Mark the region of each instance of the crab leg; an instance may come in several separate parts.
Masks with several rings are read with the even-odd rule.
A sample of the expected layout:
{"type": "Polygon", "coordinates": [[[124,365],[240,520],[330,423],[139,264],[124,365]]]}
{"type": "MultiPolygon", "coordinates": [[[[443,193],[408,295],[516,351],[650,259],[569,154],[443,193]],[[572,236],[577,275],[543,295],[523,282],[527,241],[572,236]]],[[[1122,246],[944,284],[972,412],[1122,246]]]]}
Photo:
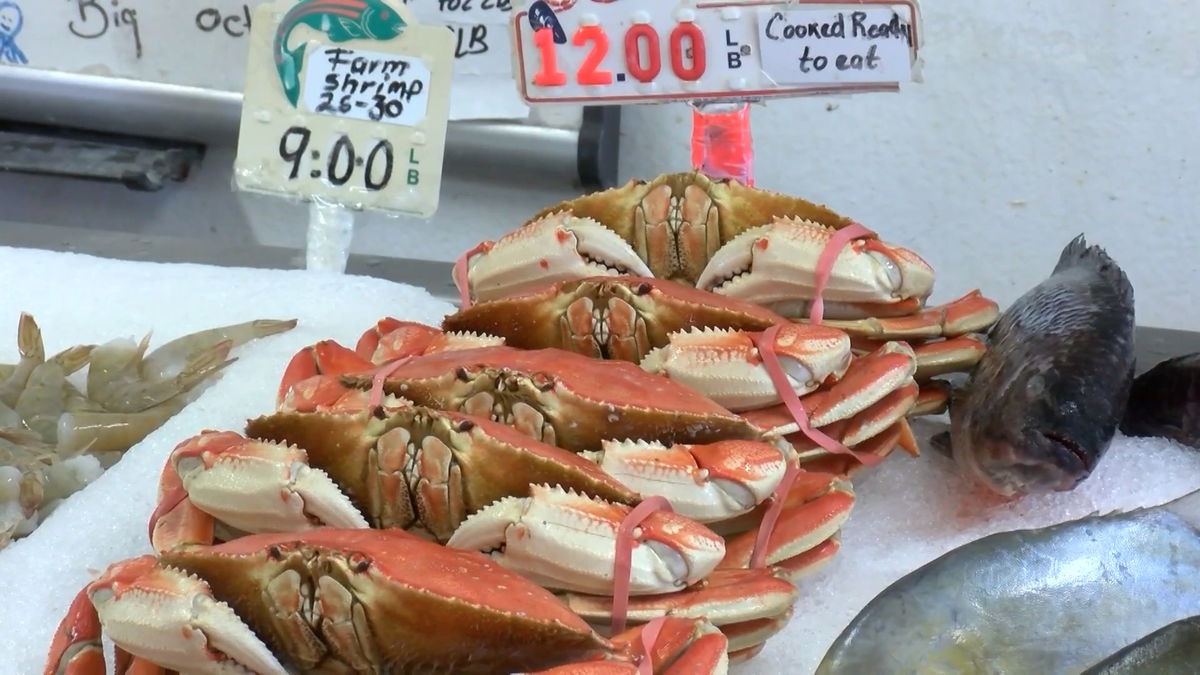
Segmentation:
{"type": "Polygon", "coordinates": [[[910,417],[941,414],[946,411],[951,395],[951,387],[949,383],[935,378],[922,383],[918,398],[909,413],[910,417]]]}
{"type": "Polygon", "coordinates": [[[873,317],[851,320],[827,320],[824,324],[843,329],[847,334],[879,340],[948,337],[956,337],[968,334],[985,332],[999,317],[999,309],[997,303],[985,297],[976,289],[953,301],[906,316],[877,318],[873,317]]]}
{"type": "MultiPolygon", "coordinates": [[[[889,342],[873,353],[855,358],[843,377],[827,389],[822,389],[801,399],[811,426],[818,429],[837,421],[859,414],[897,390],[911,383],[917,365],[911,347],[901,342],[889,342]]],[[[785,405],[776,406],[743,412],[742,416],[760,429],[783,435],[795,433],[801,429],[785,405]]]]}
{"type": "MultiPolygon", "coordinates": [[[[798,596],[797,588],[775,568],[742,569],[718,568],[698,583],[678,592],[656,595],[633,596],[628,600],[627,617],[631,625],[644,624],[664,615],[695,618],[704,617],[719,627],[779,616],[793,606],[798,596]]],[[[607,595],[568,592],[559,595],[571,610],[592,624],[609,625],[612,619],[614,598],[607,595]]]]}
{"type": "Polygon", "coordinates": [[[649,624],[629,629],[613,637],[612,644],[633,656],[630,662],[602,659],[581,663],[574,663],[529,673],[524,675],[627,675],[661,673],[665,675],[680,673],[722,675],[727,672],[729,659],[727,646],[728,642],[724,634],[703,618],[693,619],[677,617],[664,617],[649,624]]]}
{"type": "MultiPolygon", "coordinates": [[[[855,501],[853,489],[848,482],[839,480],[832,483],[828,490],[814,499],[803,500],[804,491],[789,493],[782,509],[780,517],[767,542],[765,561],[767,565],[783,566],[793,577],[804,574],[829,558],[824,553],[814,556],[811,552],[818,550],[821,544],[835,535],[848,517],[855,501]]],[[[726,554],[718,569],[749,568],[758,536],[758,528],[727,538],[726,554]]]]}
{"type": "MultiPolygon", "coordinates": [[[[913,348],[917,363],[917,369],[914,377],[917,381],[922,382],[936,376],[956,372],[968,372],[978,363],[987,349],[986,340],[982,335],[968,334],[950,338],[920,339],[906,340],[913,348]]],[[[854,354],[859,355],[871,352],[882,346],[885,342],[863,337],[852,337],[851,341],[854,354]]]]}

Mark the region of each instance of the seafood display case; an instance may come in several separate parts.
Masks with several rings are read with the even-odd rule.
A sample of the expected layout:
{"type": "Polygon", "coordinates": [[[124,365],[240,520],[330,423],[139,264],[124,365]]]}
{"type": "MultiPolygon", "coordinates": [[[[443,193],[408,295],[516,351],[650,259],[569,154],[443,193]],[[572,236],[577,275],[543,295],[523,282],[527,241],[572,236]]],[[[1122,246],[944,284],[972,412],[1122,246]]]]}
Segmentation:
{"type": "MultiPolygon", "coordinates": [[[[169,43],[177,16],[124,1],[53,9],[24,3],[26,15],[114,33],[114,51],[98,56],[73,41],[45,67],[0,66],[0,179],[16,185],[0,218],[0,287],[0,385],[0,672],[106,672],[114,668],[256,672],[745,673],[978,672],[1001,665],[1016,672],[1114,673],[1133,661],[1185,662],[1200,610],[1199,428],[1194,421],[1200,367],[1172,357],[1200,352],[1200,334],[1133,325],[1132,290],[1119,264],[1081,236],[1067,244],[1044,281],[1004,308],[983,287],[943,288],[921,252],[931,241],[905,241],[829,205],[754,184],[746,82],[715,84],[691,73],[706,22],[725,22],[726,67],[751,56],[751,17],[734,2],[647,11],[628,23],[628,76],[582,82],[554,92],[554,48],[607,41],[603,20],[580,19],[575,1],[522,3],[501,67],[472,59],[494,2],[451,21],[458,72],[446,132],[440,213],[426,221],[355,212],[359,224],[423,225],[387,253],[347,249],[344,273],[307,269],[304,247],[199,236],[189,227],[234,212],[241,83],[195,69],[181,53],[143,64],[142,51],[169,43]],[[619,177],[621,105],[666,62],[686,88],[714,98],[693,101],[693,166],[651,176],[619,177]],[[664,60],[639,61],[638,45],[670,23],[664,60]],[[499,79],[514,86],[490,119],[475,99],[499,79]],[[422,244],[452,230],[452,254],[422,244]],[[186,214],[188,227],[157,227],[186,214]]],[[[440,22],[428,2],[415,19],[390,0],[311,0],[297,21],[350,50],[382,32],[440,22]]],[[[192,13],[188,45],[250,29],[251,6],[217,1],[192,13]]],[[[857,22],[880,16],[873,39],[904,36],[871,58],[906,61],[917,50],[902,11],[870,1],[857,22]]],[[[305,204],[248,200],[246,221],[302,222],[305,204]]],[[[764,59],[761,77],[788,95],[825,90],[775,81],[764,59]]],[[[840,92],[892,91],[893,82],[842,82],[840,92]]],[[[0,59],[17,53],[12,24],[0,23],[0,59]]],[[[580,78],[587,56],[571,51],[558,63],[580,78]]],[[[20,3],[0,2],[0,18],[22,17],[20,3]]],[[[616,15],[620,3],[597,3],[600,19],[616,15]]],[[[286,49],[274,62],[286,81],[286,49]]]]}

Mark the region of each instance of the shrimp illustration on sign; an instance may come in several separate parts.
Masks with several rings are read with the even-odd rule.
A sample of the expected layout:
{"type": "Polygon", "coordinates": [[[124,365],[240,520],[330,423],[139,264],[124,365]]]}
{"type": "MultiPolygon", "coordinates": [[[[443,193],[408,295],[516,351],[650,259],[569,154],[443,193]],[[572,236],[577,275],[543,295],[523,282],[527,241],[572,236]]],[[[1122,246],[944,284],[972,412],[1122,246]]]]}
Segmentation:
{"type": "Polygon", "coordinates": [[[16,3],[8,1],[0,1],[0,63],[28,64],[27,58],[15,41],[23,26],[23,15],[20,8],[16,3]]]}
{"type": "Polygon", "coordinates": [[[389,40],[399,35],[407,24],[396,11],[381,0],[302,0],[284,15],[275,33],[274,48],[274,58],[285,94],[294,108],[297,104],[300,91],[300,76],[306,44],[302,43],[294,49],[288,50],[288,41],[294,29],[303,24],[324,34],[335,43],[358,39],[389,40]]]}

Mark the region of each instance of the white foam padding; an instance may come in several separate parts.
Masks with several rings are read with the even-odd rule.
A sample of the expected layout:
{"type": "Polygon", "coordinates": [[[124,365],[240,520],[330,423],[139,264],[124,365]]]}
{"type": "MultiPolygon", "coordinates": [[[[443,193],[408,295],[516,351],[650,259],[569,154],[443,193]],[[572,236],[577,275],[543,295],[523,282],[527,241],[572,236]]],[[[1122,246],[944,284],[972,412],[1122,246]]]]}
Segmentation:
{"type": "MultiPolygon", "coordinates": [[[[127,453],[126,457],[90,486],[67,501],[31,535],[0,553],[0,673],[19,675],[41,672],[53,631],[75,593],[110,562],[149,552],[146,528],[163,462],[176,444],[204,429],[242,430],[246,419],[271,410],[282,369],[299,348],[328,337],[352,347],[360,333],[384,315],[434,324],[454,308],[416,288],[375,279],[330,274],[122,262],[89,257],[0,247],[0,364],[16,360],[15,330],[19,311],[32,312],[43,330],[48,354],[77,343],[100,343],[123,335],[136,338],[153,329],[151,348],[190,331],[259,318],[299,318],[299,326],[286,334],[261,339],[235,350],[239,359],[202,397],[127,453]]],[[[1090,514],[1163,503],[1200,487],[1200,454],[1166,441],[1118,439],[1093,476],[1073,493],[1029,498],[1002,507],[961,484],[948,461],[929,449],[917,460],[899,452],[856,482],[858,502],[843,532],[841,553],[823,570],[804,580],[794,618],[757,658],[732,670],[744,674],[811,673],[831,642],[862,607],[894,580],[954,547],[996,531],[1043,526],[1090,514]]],[[[928,448],[926,426],[916,425],[924,447],[928,448]]]]}

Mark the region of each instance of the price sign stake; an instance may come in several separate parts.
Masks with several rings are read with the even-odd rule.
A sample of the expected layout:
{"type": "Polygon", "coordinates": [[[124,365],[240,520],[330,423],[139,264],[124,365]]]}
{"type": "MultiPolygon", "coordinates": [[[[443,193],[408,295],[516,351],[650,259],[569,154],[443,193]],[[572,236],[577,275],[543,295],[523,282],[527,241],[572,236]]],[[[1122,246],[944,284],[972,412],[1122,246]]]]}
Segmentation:
{"type": "Polygon", "coordinates": [[[235,173],[236,186],[242,190],[293,198],[310,203],[308,268],[344,272],[353,226],[353,212],[366,209],[427,218],[435,213],[439,200],[454,59],[454,35],[443,27],[418,25],[400,0],[278,0],[258,6],[253,17],[235,173]]]}

